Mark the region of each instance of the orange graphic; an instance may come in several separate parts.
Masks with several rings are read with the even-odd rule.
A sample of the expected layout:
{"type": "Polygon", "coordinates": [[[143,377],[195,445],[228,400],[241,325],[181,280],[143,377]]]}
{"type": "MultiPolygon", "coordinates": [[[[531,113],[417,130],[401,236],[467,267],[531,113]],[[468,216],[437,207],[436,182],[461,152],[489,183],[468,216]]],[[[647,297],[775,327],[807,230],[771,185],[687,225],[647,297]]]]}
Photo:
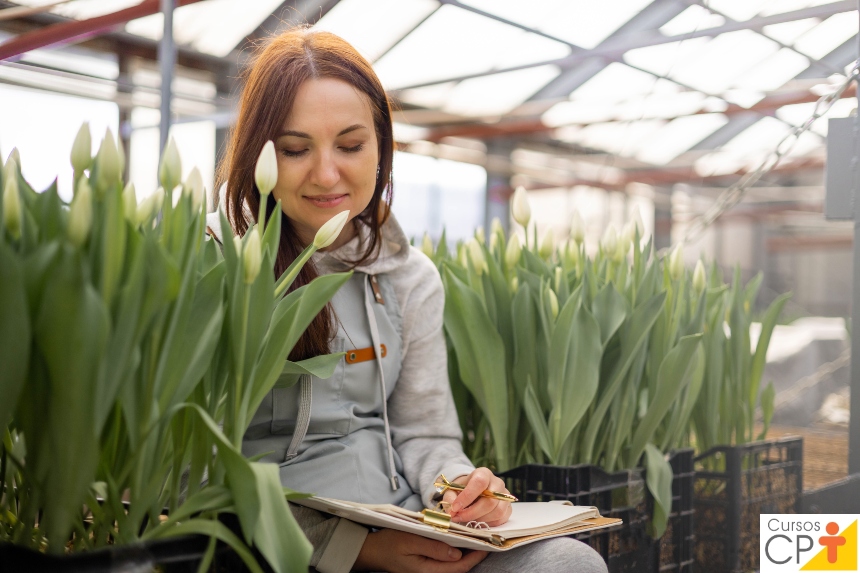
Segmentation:
{"type": "Polygon", "coordinates": [[[827,524],[826,529],[828,535],[820,537],[818,541],[824,548],[802,567],[801,571],[858,571],[857,521],[856,520],[838,535],[838,525],[833,522],[827,524]]]}

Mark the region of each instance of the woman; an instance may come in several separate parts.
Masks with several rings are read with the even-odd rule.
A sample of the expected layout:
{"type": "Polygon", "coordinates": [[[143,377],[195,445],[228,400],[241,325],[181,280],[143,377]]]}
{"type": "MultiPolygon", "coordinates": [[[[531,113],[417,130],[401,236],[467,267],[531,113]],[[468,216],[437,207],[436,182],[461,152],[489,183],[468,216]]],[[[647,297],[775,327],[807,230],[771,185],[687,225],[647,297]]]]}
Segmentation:
{"type": "MultiPolygon", "coordinates": [[[[258,212],[260,196],[253,179],[255,161],[266,141],[273,140],[278,156],[278,180],[266,206],[268,214],[282,201],[282,235],[274,272],[279,276],[312,239],[322,224],[345,209],[351,218],[336,241],[306,264],[293,288],[309,282],[320,274],[355,269],[354,275],[313,322],[290,355],[293,361],[331,352],[348,353],[332,378],[323,380],[306,376],[293,388],[272,390],[256,414],[243,443],[244,454],[279,464],[283,484],[324,496],[370,503],[391,503],[417,510],[437,505],[433,483],[442,473],[468,486],[461,494],[446,493],[455,521],[480,520],[492,525],[504,523],[511,513],[510,504],[478,496],[485,489],[505,491],[503,481],[486,468],[475,469],[461,450],[461,433],[448,383],[442,319],[445,292],[432,262],[409,244],[389,209],[392,197],[391,173],[394,147],[391,112],[387,97],[371,66],[348,43],[329,33],[297,28],[276,37],[260,50],[247,76],[237,120],[219,177],[228,183],[223,205],[235,234],[243,235],[258,212]],[[383,345],[382,357],[373,351],[383,345]]],[[[455,572],[520,570],[605,572],[605,565],[589,547],[570,539],[551,540],[502,554],[461,551],[435,541],[393,530],[370,531],[363,526],[302,507],[290,507],[314,547],[311,565],[321,572],[359,570],[455,572]]],[[[217,215],[209,218],[211,231],[221,239],[217,215]]]]}

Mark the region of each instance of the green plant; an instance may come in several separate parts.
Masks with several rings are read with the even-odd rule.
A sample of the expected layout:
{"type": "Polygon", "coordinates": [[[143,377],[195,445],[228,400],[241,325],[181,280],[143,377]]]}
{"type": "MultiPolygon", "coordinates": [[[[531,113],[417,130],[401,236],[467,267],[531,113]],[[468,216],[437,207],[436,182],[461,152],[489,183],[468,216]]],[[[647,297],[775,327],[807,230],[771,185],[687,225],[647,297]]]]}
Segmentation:
{"type": "MultiPolygon", "coordinates": [[[[218,538],[232,546],[252,571],[262,571],[245,544],[254,544],[276,572],[306,571],[311,548],[292,517],[285,499],[298,494],[282,487],[276,465],[250,462],[241,455],[241,439],[254,411],[272,386],[293,384],[301,372],[328,377],[341,355],[322,356],[295,364],[284,360],[302,332],[350,274],[327,275],[283,297],[275,295],[275,281],[270,270],[279,235],[280,216],[273,216],[262,232],[255,226],[240,240],[225,243],[222,253],[213,241],[204,240],[203,188],[197,170],[180,186],[181,163],[172,141],[165,152],[159,174],[162,188],[138,206],[133,187],[121,185],[123,155],[108,134],[94,160],[89,155],[89,132],[84,125],[74,148],[75,196],[67,206],[58,196],[56,184],[37,194],[21,176],[17,155],[8,161],[0,174],[3,198],[0,214],[0,364],[0,427],[4,433],[0,456],[0,540],[55,553],[196,533],[212,538],[200,571],[207,569],[218,538]],[[221,512],[237,514],[244,541],[216,519],[221,512]]],[[[283,293],[295,276],[300,260],[281,279],[283,293]]]]}

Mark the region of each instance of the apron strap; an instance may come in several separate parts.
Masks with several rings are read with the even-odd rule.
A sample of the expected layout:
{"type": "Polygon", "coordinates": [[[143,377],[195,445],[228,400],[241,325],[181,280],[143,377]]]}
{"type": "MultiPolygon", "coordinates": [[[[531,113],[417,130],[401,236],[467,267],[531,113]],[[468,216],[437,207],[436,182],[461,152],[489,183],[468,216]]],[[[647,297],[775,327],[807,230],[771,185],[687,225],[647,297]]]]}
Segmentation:
{"type": "Polygon", "coordinates": [[[309,427],[312,401],[312,377],[307,374],[300,375],[300,401],[298,414],[295,429],[284,460],[288,461],[297,456],[299,448],[306,434],[309,427]]]}

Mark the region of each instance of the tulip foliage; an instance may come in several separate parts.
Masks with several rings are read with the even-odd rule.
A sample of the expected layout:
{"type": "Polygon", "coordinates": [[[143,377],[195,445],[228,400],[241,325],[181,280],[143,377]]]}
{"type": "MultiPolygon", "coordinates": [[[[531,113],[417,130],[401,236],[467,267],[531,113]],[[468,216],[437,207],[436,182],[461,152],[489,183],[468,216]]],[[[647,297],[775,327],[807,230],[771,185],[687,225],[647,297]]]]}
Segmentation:
{"type": "MultiPolygon", "coordinates": [[[[723,284],[717,269],[712,269],[708,286],[701,266],[692,274],[684,268],[679,250],[665,259],[653,255],[651,243],[640,240],[641,226],[632,223],[620,234],[610,227],[593,259],[585,254],[581,219],[575,216],[570,241],[555,250],[535,238],[524,246],[516,233],[508,239],[496,224],[488,245],[476,238],[458,246],[456,256],[449,255],[443,240],[435,250],[423,246],[440,268],[446,292],[445,327],[449,352],[449,376],[465,437],[464,446],[474,463],[503,471],[524,463],[597,464],[610,471],[645,465],[648,485],[655,497],[654,534],[661,535],[671,508],[671,469],[663,455],[678,447],[751,441],[754,411],[761,397],[766,425],[773,411],[773,387],[758,394],[764,357],[772,328],[787,296],[780,297],[769,307],[756,351],[750,354],[750,308],[756,295],[760,277],[743,286],[737,273],[732,287],[723,284]],[[728,311],[728,333],[722,322],[728,311]]],[[[528,225],[528,210],[518,206],[518,223],[528,225]]]]}
{"type": "Polygon", "coordinates": [[[138,205],[133,186],[121,184],[123,154],[111,137],[106,138],[96,158],[89,157],[89,129],[82,129],[72,154],[76,193],[68,206],[59,196],[55,185],[37,194],[21,175],[18,158],[10,159],[2,170],[3,199],[0,220],[0,416],[0,540],[55,553],[197,533],[210,536],[211,544],[200,570],[207,568],[218,539],[232,545],[253,572],[262,570],[247,547],[253,543],[275,572],[307,571],[311,548],[293,519],[286,498],[295,494],[281,485],[277,466],[249,461],[241,455],[241,440],[253,414],[271,387],[292,385],[303,372],[328,377],[341,357],[333,354],[293,364],[285,359],[308,324],[350,275],[326,275],[284,296],[275,296],[274,260],[280,234],[280,206],[265,227],[254,225],[237,246],[226,240],[223,249],[205,238],[202,181],[197,170],[182,184],[179,154],[171,140],[162,161],[159,191],[138,205]],[[242,527],[240,537],[217,520],[219,513],[234,513],[242,527]]]}

